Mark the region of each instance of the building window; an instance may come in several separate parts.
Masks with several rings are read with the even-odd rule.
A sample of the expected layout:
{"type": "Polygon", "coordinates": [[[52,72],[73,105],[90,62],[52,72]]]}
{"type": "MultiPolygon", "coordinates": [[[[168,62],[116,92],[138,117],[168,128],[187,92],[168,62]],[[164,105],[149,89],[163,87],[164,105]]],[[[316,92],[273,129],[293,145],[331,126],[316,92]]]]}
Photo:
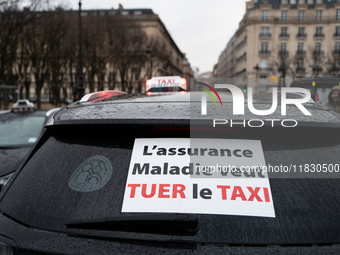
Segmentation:
{"type": "Polygon", "coordinates": [[[305,27],[304,26],[300,26],[298,29],[298,37],[305,37],[305,27]]]}
{"type": "Polygon", "coordinates": [[[299,0],[299,4],[305,4],[305,0],[299,0]]]}
{"type": "Polygon", "coordinates": [[[264,36],[269,36],[269,27],[267,26],[262,26],[261,29],[261,35],[264,36]]]}
{"type": "Polygon", "coordinates": [[[319,26],[321,27],[316,27],[316,35],[314,35],[319,37],[322,36],[322,31],[323,27],[319,26]]]}
{"type": "Polygon", "coordinates": [[[268,53],[269,52],[268,49],[268,42],[262,42],[261,45],[261,53],[268,53]]]}
{"type": "Polygon", "coordinates": [[[340,60],[336,60],[335,62],[335,66],[336,68],[340,68],[340,60]]]}
{"type": "Polygon", "coordinates": [[[320,67],[321,65],[321,60],[319,59],[318,58],[315,62],[315,67],[320,67]]]}
{"type": "Polygon", "coordinates": [[[73,83],[77,82],[76,81],[76,73],[72,73],[72,78],[71,76],[72,82],[73,83]]]}
{"type": "Polygon", "coordinates": [[[340,42],[336,42],[335,44],[335,48],[334,49],[335,53],[340,54],[340,42]]]}
{"type": "Polygon", "coordinates": [[[315,53],[321,53],[321,44],[322,43],[319,42],[315,43],[315,53]]]}
{"type": "Polygon", "coordinates": [[[290,4],[295,5],[296,5],[296,0],[290,0],[290,4]]]}
{"type": "Polygon", "coordinates": [[[336,20],[340,20],[340,9],[336,9],[336,20]]]}
{"type": "Polygon", "coordinates": [[[281,0],[281,4],[284,4],[282,5],[287,4],[288,4],[288,0],[281,0]]]}
{"type": "Polygon", "coordinates": [[[287,29],[288,31],[288,27],[281,27],[281,36],[288,36],[287,29]]]}
{"type": "Polygon", "coordinates": [[[134,11],[134,15],[142,15],[142,11],[134,11]]]}
{"type": "Polygon", "coordinates": [[[135,51],[139,51],[139,43],[137,41],[134,45],[135,51]]]}
{"type": "Polygon", "coordinates": [[[314,4],[314,0],[308,0],[308,3],[309,5],[314,4]]]}
{"type": "Polygon", "coordinates": [[[262,20],[269,20],[269,10],[262,10],[262,20]]]}
{"type": "Polygon", "coordinates": [[[322,15],[323,11],[321,10],[317,10],[316,13],[316,20],[320,20],[318,21],[322,20],[322,15]]]}
{"type": "Polygon", "coordinates": [[[323,2],[323,0],[316,0],[317,5],[318,4],[322,4],[323,2]]]}
{"type": "Polygon", "coordinates": [[[267,70],[268,66],[268,59],[261,59],[260,62],[260,70],[267,70]]]}
{"type": "Polygon", "coordinates": [[[287,43],[281,43],[280,48],[280,52],[284,53],[285,52],[287,51],[287,43]]]}
{"type": "Polygon", "coordinates": [[[303,59],[299,59],[297,62],[297,67],[302,69],[304,65],[304,63],[303,59]]]}
{"type": "Polygon", "coordinates": [[[288,11],[286,10],[282,10],[281,15],[281,20],[283,21],[287,21],[287,17],[288,11]]]}
{"type": "Polygon", "coordinates": [[[336,29],[335,36],[340,36],[340,26],[337,26],[336,29]]]}
{"type": "Polygon", "coordinates": [[[298,53],[303,53],[304,49],[304,43],[300,42],[298,44],[298,53]]]}
{"type": "Polygon", "coordinates": [[[305,10],[299,10],[299,14],[298,19],[300,21],[304,21],[305,19],[305,10]]]}

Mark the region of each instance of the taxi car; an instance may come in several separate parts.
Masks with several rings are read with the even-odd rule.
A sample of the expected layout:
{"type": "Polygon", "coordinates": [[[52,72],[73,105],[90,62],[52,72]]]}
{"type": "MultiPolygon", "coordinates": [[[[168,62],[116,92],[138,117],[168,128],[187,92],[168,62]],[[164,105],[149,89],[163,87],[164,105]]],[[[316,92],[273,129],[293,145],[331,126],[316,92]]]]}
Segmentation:
{"type": "MultiPolygon", "coordinates": [[[[220,93],[221,106],[207,101],[207,115],[201,115],[201,93],[190,93],[148,97],[144,95],[124,95],[96,102],[77,102],[62,109],[49,120],[44,132],[25,161],[12,177],[0,195],[0,253],[5,254],[234,254],[270,254],[274,253],[293,254],[338,254],[340,250],[340,196],[339,167],[340,139],[338,135],[340,116],[319,104],[307,104],[303,106],[313,115],[306,116],[295,105],[287,105],[287,115],[283,116],[279,105],[274,113],[268,116],[255,116],[246,109],[244,115],[235,117],[232,113],[233,104],[228,94],[220,93]],[[212,168],[202,167],[196,160],[206,160],[208,164],[222,170],[212,177],[212,168]],[[244,172],[239,169],[250,162],[261,169],[256,172],[244,172]],[[227,167],[229,163],[237,166],[235,171],[227,167]],[[297,127],[288,123],[293,119],[298,122],[297,127]],[[264,172],[264,166],[275,171],[264,172]]],[[[268,109],[268,103],[255,102],[256,109],[268,109]]]]}
{"type": "Polygon", "coordinates": [[[22,162],[27,154],[39,137],[48,118],[52,116],[58,109],[58,108],[50,110],[34,110],[34,104],[26,100],[19,100],[13,105],[12,110],[0,112],[0,163],[0,191],[12,175],[22,162]]]}

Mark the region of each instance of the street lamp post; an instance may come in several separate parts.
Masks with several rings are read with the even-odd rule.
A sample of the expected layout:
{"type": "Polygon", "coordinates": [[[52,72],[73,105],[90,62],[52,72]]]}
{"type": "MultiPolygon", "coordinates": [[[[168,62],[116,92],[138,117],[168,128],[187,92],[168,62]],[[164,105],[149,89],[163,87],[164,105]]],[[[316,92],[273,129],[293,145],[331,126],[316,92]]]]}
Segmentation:
{"type": "Polygon", "coordinates": [[[80,100],[84,95],[84,78],[82,64],[82,43],[81,24],[81,1],[79,1],[79,67],[78,82],[77,95],[77,99],[80,100]]]}
{"type": "Polygon", "coordinates": [[[258,73],[259,67],[257,63],[256,66],[254,68],[256,71],[256,77],[255,90],[255,94],[257,94],[258,84],[258,73]]]}

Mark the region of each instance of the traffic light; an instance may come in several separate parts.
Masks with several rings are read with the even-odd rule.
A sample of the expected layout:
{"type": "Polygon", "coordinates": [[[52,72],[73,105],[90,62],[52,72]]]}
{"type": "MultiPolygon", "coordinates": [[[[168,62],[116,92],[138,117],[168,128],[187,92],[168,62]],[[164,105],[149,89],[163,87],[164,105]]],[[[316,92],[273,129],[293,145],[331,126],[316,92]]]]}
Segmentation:
{"type": "Polygon", "coordinates": [[[247,87],[244,87],[243,90],[244,93],[248,92],[247,91],[247,87]]]}

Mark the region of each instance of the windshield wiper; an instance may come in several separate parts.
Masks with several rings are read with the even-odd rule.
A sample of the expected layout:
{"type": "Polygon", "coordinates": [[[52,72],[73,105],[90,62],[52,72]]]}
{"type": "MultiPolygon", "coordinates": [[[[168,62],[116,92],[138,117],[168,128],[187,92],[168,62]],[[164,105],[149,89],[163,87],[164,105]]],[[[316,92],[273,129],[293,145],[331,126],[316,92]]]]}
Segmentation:
{"type": "Polygon", "coordinates": [[[114,231],[135,232],[142,233],[163,234],[167,235],[171,234],[180,235],[195,235],[199,229],[199,223],[196,215],[192,214],[141,214],[139,215],[119,216],[113,217],[82,220],[72,221],[65,223],[67,228],[82,229],[105,230],[114,231]]]}

